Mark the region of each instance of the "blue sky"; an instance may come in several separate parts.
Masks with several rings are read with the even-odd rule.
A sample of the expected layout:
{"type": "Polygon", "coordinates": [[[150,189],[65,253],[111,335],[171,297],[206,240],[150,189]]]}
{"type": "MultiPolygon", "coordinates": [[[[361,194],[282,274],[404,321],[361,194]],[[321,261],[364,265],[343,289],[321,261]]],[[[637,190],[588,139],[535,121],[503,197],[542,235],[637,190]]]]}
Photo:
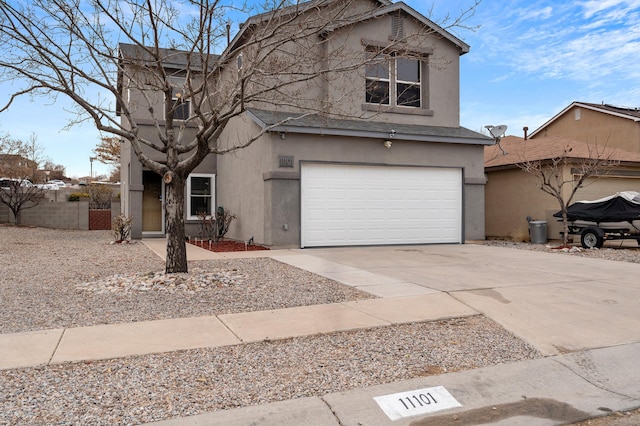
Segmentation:
{"type": "MultiPolygon", "coordinates": [[[[509,125],[508,134],[521,136],[523,127],[528,125],[530,133],[572,102],[578,101],[640,107],[640,0],[573,0],[565,1],[483,0],[466,24],[477,28],[474,32],[463,29],[453,29],[454,34],[471,46],[470,52],[461,58],[461,125],[475,131],[484,130],[484,125],[509,125]]],[[[89,158],[101,135],[89,123],[62,130],[71,117],[62,99],[54,102],[37,98],[32,100],[25,98],[0,116],[0,133],[9,133],[14,137],[27,139],[34,132],[45,151],[45,156],[67,167],[67,176],[84,176],[89,174],[90,164],[89,158]]],[[[472,0],[429,1],[405,0],[411,7],[428,16],[432,9],[431,19],[438,23],[447,13],[456,16],[473,4],[472,0]]],[[[94,173],[108,174],[108,166],[93,162],[94,173]]],[[[5,83],[0,93],[9,91],[5,83]]]]}

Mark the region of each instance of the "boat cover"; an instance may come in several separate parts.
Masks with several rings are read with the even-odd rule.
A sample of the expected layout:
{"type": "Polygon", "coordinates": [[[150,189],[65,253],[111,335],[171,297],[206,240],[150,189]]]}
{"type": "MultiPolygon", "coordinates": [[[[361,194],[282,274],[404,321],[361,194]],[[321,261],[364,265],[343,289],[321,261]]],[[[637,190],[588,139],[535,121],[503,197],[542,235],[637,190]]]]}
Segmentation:
{"type": "MultiPolygon", "coordinates": [[[[569,221],[574,221],[581,220],[595,222],[630,222],[636,220],[640,220],[640,193],[632,191],[626,191],[617,193],[611,196],[591,201],[580,201],[569,206],[567,212],[569,221]]],[[[552,215],[557,218],[562,218],[562,212],[560,211],[552,215]]]]}

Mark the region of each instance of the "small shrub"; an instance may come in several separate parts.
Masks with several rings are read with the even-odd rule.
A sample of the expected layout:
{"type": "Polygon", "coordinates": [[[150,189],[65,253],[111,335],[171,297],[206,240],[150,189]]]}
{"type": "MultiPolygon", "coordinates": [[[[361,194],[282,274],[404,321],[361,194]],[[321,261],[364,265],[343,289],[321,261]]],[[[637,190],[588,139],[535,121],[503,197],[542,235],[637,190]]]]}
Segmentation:
{"type": "Polygon", "coordinates": [[[219,241],[228,231],[231,223],[236,217],[230,210],[226,210],[221,206],[219,206],[216,211],[215,219],[216,223],[216,227],[215,242],[219,241]]]}
{"type": "Polygon", "coordinates": [[[114,218],[112,229],[116,242],[120,242],[129,240],[130,235],[131,231],[131,226],[133,218],[121,214],[114,218]]]}
{"type": "Polygon", "coordinates": [[[223,207],[219,206],[216,211],[215,216],[208,216],[206,213],[198,212],[199,228],[199,237],[204,240],[212,240],[218,242],[228,232],[231,222],[237,217],[229,211],[225,211],[223,207]]]}
{"type": "Polygon", "coordinates": [[[90,194],[85,192],[74,192],[69,195],[68,201],[75,202],[80,201],[80,199],[84,199],[84,198],[88,199],[90,198],[90,194]]]}
{"type": "Polygon", "coordinates": [[[203,212],[198,212],[197,216],[199,223],[199,234],[200,239],[205,240],[211,240],[215,237],[214,233],[215,225],[216,221],[214,217],[210,216],[203,212]]]}
{"type": "Polygon", "coordinates": [[[109,185],[97,184],[92,184],[89,186],[90,204],[90,208],[97,209],[109,209],[111,205],[111,199],[113,195],[113,191],[109,185]]]}

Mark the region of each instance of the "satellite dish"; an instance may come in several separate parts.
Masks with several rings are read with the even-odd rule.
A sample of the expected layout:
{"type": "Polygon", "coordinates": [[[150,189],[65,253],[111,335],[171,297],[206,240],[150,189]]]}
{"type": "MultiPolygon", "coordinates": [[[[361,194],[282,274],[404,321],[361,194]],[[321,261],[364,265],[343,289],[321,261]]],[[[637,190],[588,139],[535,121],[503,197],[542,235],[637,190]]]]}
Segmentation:
{"type": "Polygon", "coordinates": [[[496,126],[493,126],[488,128],[489,131],[494,138],[498,138],[502,137],[505,133],[507,129],[507,125],[500,125],[496,126]]]}

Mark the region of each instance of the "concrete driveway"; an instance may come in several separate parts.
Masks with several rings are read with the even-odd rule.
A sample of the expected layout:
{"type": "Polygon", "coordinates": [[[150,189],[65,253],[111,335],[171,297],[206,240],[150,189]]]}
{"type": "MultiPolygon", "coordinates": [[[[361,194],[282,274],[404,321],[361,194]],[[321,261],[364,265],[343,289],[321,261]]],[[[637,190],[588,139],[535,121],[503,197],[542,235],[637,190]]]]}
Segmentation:
{"type": "MultiPolygon", "coordinates": [[[[640,342],[640,265],[567,255],[469,244],[451,245],[341,248],[296,250],[272,257],[384,297],[411,296],[439,293],[464,304],[492,319],[536,348],[545,355],[557,355],[565,352],[640,342]]],[[[430,309],[427,302],[425,310],[430,309]]]]}

